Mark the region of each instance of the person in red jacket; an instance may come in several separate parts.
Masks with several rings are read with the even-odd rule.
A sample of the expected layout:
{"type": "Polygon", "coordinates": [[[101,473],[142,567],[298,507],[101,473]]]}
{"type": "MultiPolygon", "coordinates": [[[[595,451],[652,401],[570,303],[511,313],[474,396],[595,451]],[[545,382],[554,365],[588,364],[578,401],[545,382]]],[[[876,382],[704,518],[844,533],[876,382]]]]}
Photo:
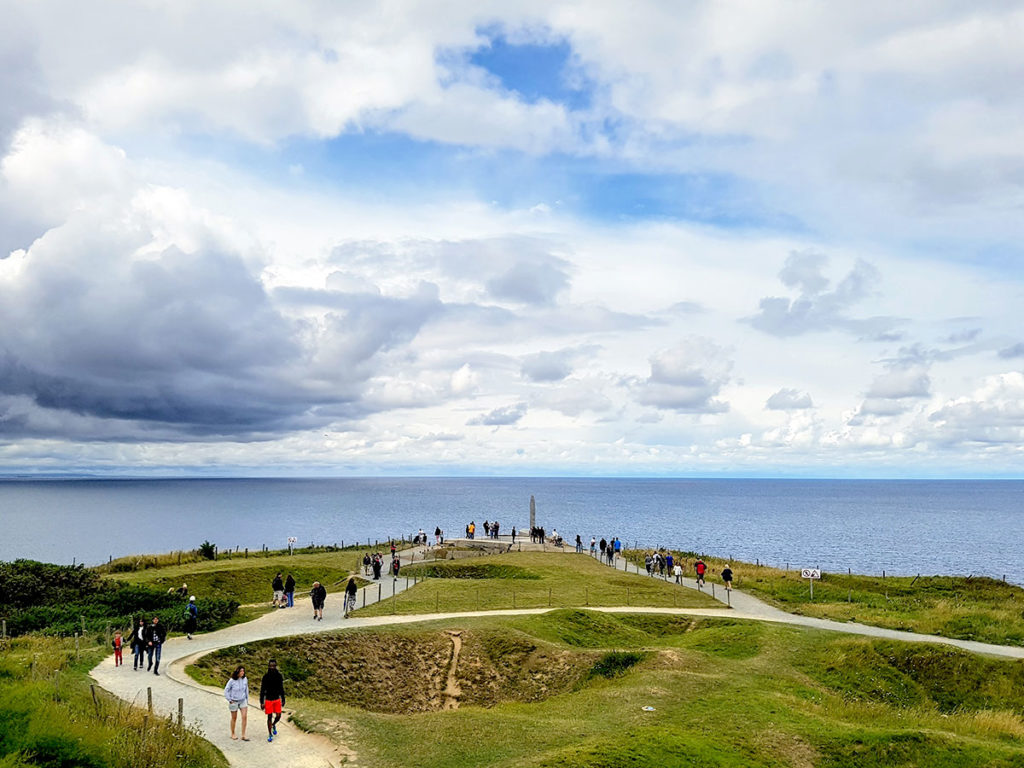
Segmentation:
{"type": "Polygon", "coordinates": [[[705,577],[707,566],[699,557],[695,564],[695,569],[697,582],[699,587],[705,586],[705,577]]]}

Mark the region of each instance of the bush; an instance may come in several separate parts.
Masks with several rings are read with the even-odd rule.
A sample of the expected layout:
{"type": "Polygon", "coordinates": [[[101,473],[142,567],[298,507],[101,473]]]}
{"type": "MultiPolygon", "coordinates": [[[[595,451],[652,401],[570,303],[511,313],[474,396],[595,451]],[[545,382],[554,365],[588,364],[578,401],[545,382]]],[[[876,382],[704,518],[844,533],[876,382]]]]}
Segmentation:
{"type": "Polygon", "coordinates": [[[207,540],[206,540],[199,546],[198,551],[201,557],[208,560],[213,560],[216,556],[216,546],[207,540]]]}
{"type": "Polygon", "coordinates": [[[633,651],[613,651],[604,655],[595,663],[590,672],[589,676],[611,678],[619,676],[644,659],[645,653],[633,651]]]}

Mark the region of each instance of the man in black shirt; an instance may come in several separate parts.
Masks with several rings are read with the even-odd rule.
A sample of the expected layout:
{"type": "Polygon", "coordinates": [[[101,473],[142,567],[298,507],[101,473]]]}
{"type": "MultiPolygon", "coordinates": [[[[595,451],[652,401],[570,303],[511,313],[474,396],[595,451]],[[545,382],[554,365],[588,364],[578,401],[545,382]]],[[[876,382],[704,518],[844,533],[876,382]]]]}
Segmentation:
{"type": "Polygon", "coordinates": [[[280,721],[282,710],[285,700],[285,694],[283,684],[283,677],[277,668],[276,660],[270,658],[267,671],[262,678],[260,689],[260,707],[267,714],[268,742],[272,742],[277,732],[276,724],[280,721]]]}
{"type": "Polygon", "coordinates": [[[152,667],[154,674],[159,675],[159,668],[161,656],[162,645],[166,638],[166,628],[159,623],[159,618],[154,615],[151,626],[147,627],[144,636],[147,651],[148,661],[147,671],[152,667]]]}

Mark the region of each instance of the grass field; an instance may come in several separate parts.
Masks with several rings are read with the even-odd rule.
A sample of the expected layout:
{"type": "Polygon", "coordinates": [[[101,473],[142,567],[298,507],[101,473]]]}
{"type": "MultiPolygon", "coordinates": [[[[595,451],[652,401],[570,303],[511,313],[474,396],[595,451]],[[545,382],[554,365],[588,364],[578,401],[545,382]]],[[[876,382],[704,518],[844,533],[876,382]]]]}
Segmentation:
{"type": "MultiPolygon", "coordinates": [[[[1024,662],[997,661],[938,646],[905,645],[762,623],[652,615],[612,615],[565,609],[544,615],[478,618],[320,637],[321,649],[292,638],[251,644],[243,652],[252,658],[275,655],[292,666],[290,706],[297,724],[340,740],[358,753],[359,763],[381,767],[466,768],[470,766],[526,766],[534,768],[617,768],[621,766],[820,766],[832,768],[1003,768],[1024,765],[1024,662]],[[456,710],[440,711],[437,696],[420,696],[415,705],[428,710],[406,711],[407,697],[397,694],[392,705],[383,691],[437,691],[448,658],[446,630],[460,630],[468,670],[458,672],[466,702],[456,710]],[[524,700],[513,695],[524,684],[502,684],[546,672],[545,689],[524,700]]],[[[236,648],[207,663],[218,680],[243,651],[236,648]]]]}
{"type": "MultiPolygon", "coordinates": [[[[723,607],[720,603],[699,592],[656,580],[640,579],[602,565],[587,555],[523,552],[412,566],[403,569],[402,575],[426,577],[422,582],[396,597],[357,611],[357,615],[407,614],[516,608],[598,606],[723,607]]],[[[384,595],[389,586],[384,580],[384,595]]]]}
{"type": "Polygon", "coordinates": [[[178,728],[159,718],[145,718],[145,713],[98,690],[94,701],[86,674],[109,650],[106,644],[82,644],[81,654],[76,654],[74,640],[50,637],[28,636],[0,643],[0,694],[5,704],[0,710],[0,766],[7,768],[38,766],[60,768],[222,768],[228,764],[220,752],[191,730],[178,728]]]}
{"type": "MultiPolygon", "coordinates": [[[[735,586],[791,613],[844,621],[854,621],[884,627],[954,638],[1010,645],[1024,645],[1024,589],[992,579],[940,576],[890,577],[824,573],[822,580],[815,583],[812,602],[807,581],[800,578],[800,573],[747,563],[731,561],[735,586]]],[[[721,584],[720,571],[727,562],[722,558],[704,557],[710,569],[707,580],[721,584]]],[[[672,553],[680,559],[686,574],[692,578],[695,553],[672,553]]],[[[643,551],[628,551],[626,556],[643,567],[643,551]]]]}
{"type": "Polygon", "coordinates": [[[141,570],[107,574],[113,579],[162,589],[177,588],[186,583],[191,594],[213,597],[231,598],[242,604],[269,603],[272,597],[271,583],[278,571],[286,577],[290,572],[297,581],[297,592],[308,592],[313,581],[318,580],[330,590],[338,586],[351,575],[363,573],[361,563],[365,548],[311,553],[298,553],[290,556],[286,553],[263,557],[200,560],[180,565],[175,564],[141,570]]]}

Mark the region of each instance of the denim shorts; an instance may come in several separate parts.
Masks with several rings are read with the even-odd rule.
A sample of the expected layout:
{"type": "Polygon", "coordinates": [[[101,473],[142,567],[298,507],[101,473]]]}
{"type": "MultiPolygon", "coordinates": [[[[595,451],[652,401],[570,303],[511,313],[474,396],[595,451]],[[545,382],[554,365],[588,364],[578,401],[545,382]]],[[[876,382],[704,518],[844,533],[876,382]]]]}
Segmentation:
{"type": "Polygon", "coordinates": [[[229,711],[234,712],[238,711],[241,709],[247,709],[248,705],[248,701],[242,700],[240,701],[229,701],[229,711]]]}

